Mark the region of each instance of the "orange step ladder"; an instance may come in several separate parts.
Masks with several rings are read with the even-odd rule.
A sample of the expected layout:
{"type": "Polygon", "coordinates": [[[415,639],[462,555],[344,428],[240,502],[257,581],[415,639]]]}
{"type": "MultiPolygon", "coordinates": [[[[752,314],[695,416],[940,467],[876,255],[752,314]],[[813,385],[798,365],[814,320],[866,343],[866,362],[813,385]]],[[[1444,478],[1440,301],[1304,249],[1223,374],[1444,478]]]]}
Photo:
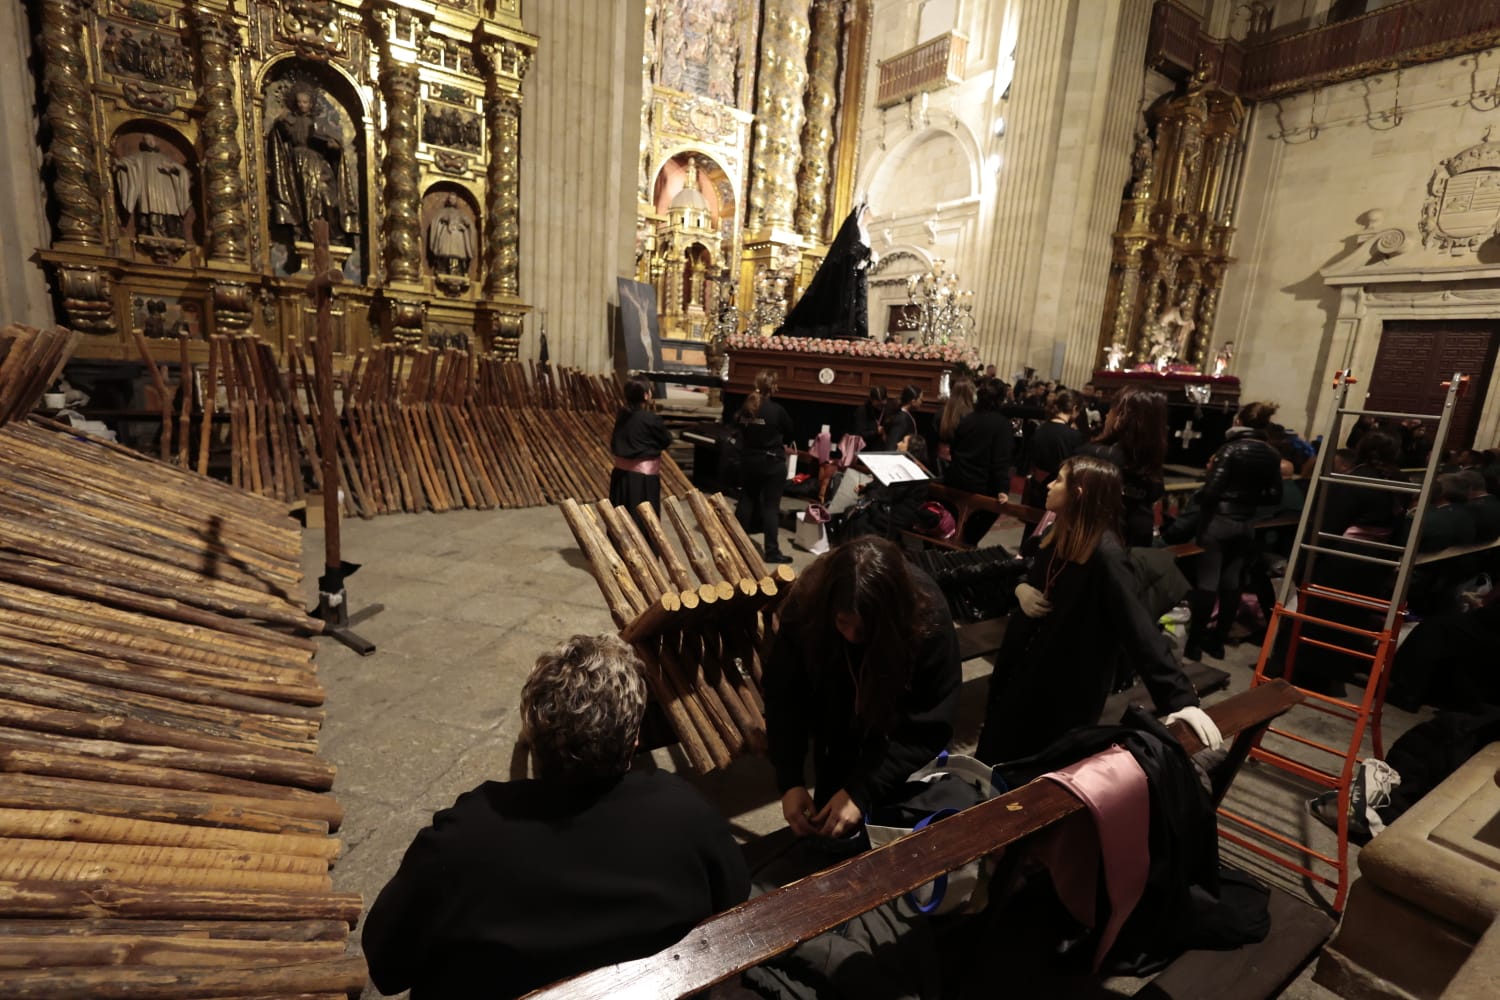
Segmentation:
{"type": "Polygon", "coordinates": [[[1447,396],[1440,414],[1413,414],[1346,408],[1346,397],[1354,380],[1345,370],[1336,374],[1334,418],[1318,454],[1296,536],[1252,681],[1252,688],[1274,680],[1268,673],[1281,627],[1289,626],[1282,677],[1295,686],[1298,649],[1312,647],[1367,663],[1368,675],[1358,700],[1336,697],[1298,686],[1304,697],[1301,709],[1319,712],[1352,724],[1348,742],[1332,745],[1293,733],[1282,726],[1270,726],[1249,753],[1252,758],[1320,788],[1337,790],[1337,848],[1335,857],[1230,809],[1220,807],[1221,838],[1336,890],[1333,910],[1342,912],[1349,886],[1348,841],[1349,804],[1353,778],[1360,765],[1364,736],[1369,731],[1375,758],[1384,758],[1381,715],[1411,572],[1420,541],[1422,513],[1426,509],[1457,397],[1468,377],[1457,374],[1446,384],[1447,396]],[[1330,466],[1345,416],[1436,421],[1434,443],[1421,484],[1334,473],[1330,466]],[[1322,530],[1329,486],[1377,490],[1410,495],[1416,498],[1416,513],[1404,544],[1398,545],[1377,537],[1335,534],[1322,530]],[[1390,590],[1389,596],[1375,596],[1318,582],[1313,575],[1320,558],[1370,564],[1372,590],[1390,590]],[[1300,747],[1314,752],[1315,759],[1332,758],[1331,767],[1318,767],[1292,755],[1300,747]],[[1334,871],[1332,878],[1312,866],[1318,863],[1334,871]]]}

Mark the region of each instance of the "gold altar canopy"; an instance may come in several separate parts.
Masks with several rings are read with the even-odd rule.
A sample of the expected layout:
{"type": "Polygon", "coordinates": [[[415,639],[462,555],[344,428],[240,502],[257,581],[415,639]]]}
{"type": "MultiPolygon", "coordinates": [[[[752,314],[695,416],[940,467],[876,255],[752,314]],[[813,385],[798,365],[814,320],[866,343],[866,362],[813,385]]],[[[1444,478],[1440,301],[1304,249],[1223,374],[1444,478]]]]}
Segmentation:
{"type": "Polygon", "coordinates": [[[1243,105],[1233,96],[1208,82],[1210,65],[1201,63],[1182,93],[1163,97],[1145,113],[1150,132],[1143,127],[1137,136],[1131,185],[1122,206],[1100,338],[1101,351],[1122,360],[1203,366],[1210,345],[1234,227],[1234,211],[1244,147],[1241,130],[1245,117],[1243,105]]]}
{"type": "Polygon", "coordinates": [[[521,86],[539,40],[521,29],[520,0],[42,0],[35,7],[52,246],[37,253],[57,292],[62,322],[87,334],[78,357],[133,358],[133,332],[155,341],[188,332],[201,362],[209,334],[252,331],[275,345],[300,336],[312,320],[303,292],[310,270],[312,221],[329,222],[333,257],[346,276],[335,302],[335,351],[348,353],[382,339],[458,346],[477,334],[482,346],[513,357],[527,306],[519,292],[519,150],[521,86]]]}

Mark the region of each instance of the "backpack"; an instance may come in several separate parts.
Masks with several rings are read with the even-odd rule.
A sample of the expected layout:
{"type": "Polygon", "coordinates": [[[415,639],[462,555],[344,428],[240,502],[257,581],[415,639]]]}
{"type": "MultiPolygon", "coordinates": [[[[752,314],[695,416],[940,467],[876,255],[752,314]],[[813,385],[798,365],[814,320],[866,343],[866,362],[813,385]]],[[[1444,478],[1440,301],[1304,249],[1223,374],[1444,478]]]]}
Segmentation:
{"type": "Polygon", "coordinates": [[[956,523],[953,515],[947,508],[937,501],[927,501],[918,509],[913,529],[922,534],[941,539],[951,539],[956,533],[956,523]]]}

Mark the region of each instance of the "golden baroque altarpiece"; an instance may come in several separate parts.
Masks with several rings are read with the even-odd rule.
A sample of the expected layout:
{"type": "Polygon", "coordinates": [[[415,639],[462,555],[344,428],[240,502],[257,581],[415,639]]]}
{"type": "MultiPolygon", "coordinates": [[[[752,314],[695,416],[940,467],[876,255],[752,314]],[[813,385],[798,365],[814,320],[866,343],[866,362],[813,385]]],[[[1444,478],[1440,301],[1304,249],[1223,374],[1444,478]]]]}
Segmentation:
{"type": "Polygon", "coordinates": [[[204,360],[208,335],[250,332],[279,347],[310,330],[313,313],[304,292],[311,269],[311,222],[328,221],[333,259],[346,276],[335,297],[335,352],[348,354],[379,340],[484,348],[513,357],[527,307],[519,288],[521,86],[539,40],[521,29],[520,0],[192,0],[42,0],[36,11],[47,185],[55,239],[37,255],[57,291],[61,322],[90,334],[77,354],[102,359],[134,358],[133,331],[174,359],[178,333],[189,333],[196,361],[204,360]]]}
{"type": "Polygon", "coordinates": [[[1164,97],[1145,112],[1147,125],[1137,133],[1130,189],[1123,200],[1100,336],[1101,351],[1109,368],[1146,363],[1162,368],[1173,365],[1202,370],[1207,362],[1234,229],[1234,212],[1244,152],[1245,109],[1237,98],[1207,82],[1210,67],[1202,62],[1182,93],[1164,97]]]}

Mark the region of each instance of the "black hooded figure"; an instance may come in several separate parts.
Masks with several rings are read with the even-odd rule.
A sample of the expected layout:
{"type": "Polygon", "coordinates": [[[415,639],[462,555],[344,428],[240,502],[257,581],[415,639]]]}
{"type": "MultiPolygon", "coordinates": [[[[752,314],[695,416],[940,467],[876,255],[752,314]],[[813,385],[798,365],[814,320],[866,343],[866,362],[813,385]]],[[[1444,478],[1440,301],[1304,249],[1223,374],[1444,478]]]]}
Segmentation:
{"type": "Polygon", "coordinates": [[[823,262],[798,301],[776,332],[780,335],[820,338],[862,339],[868,337],[867,300],[867,276],[872,252],[865,240],[859,222],[860,214],[868,209],[862,205],[855,208],[844,221],[823,262]]]}

